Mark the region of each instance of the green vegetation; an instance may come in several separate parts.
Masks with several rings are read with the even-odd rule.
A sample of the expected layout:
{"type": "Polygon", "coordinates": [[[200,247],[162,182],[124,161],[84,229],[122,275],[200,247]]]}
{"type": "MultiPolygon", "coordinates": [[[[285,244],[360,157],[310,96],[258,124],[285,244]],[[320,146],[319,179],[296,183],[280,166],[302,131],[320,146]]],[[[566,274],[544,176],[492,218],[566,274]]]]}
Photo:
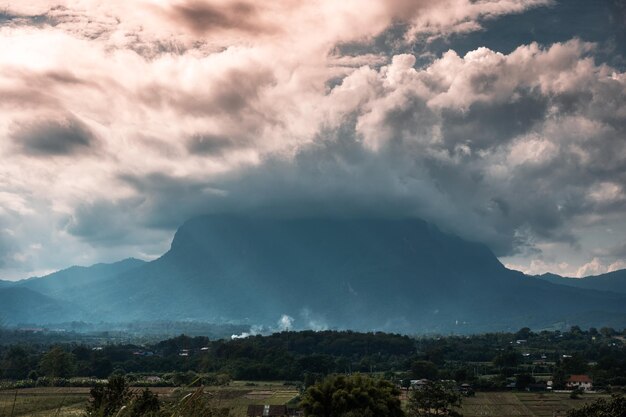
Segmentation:
{"type": "Polygon", "coordinates": [[[569,411],[567,415],[569,417],[626,417],[626,399],[622,396],[614,396],[612,399],[600,398],[589,404],[583,406],[574,410],[569,411]]]}
{"type": "Polygon", "coordinates": [[[199,388],[177,400],[164,403],[148,388],[140,392],[132,391],[126,379],[121,376],[113,376],[105,386],[95,387],[90,392],[90,399],[85,417],[211,417],[227,417],[230,413],[229,409],[216,407],[208,396],[204,395],[204,390],[199,388]]]}
{"type": "Polygon", "coordinates": [[[330,376],[308,388],[304,393],[301,403],[305,416],[310,417],[403,417],[404,415],[399,397],[400,392],[398,388],[387,381],[371,378],[357,374],[353,376],[344,376],[340,375],[330,376]]]}
{"type": "Polygon", "coordinates": [[[272,381],[299,381],[306,387],[330,374],[377,373],[396,383],[413,379],[450,380],[470,384],[477,390],[502,390],[513,384],[522,390],[552,379],[555,389],[563,388],[570,374],[590,374],[596,388],[626,387],[626,359],[623,333],[608,328],[583,330],[574,326],[569,332],[549,331],[533,332],[525,328],[516,333],[498,333],[469,336],[428,337],[414,338],[395,334],[324,331],[283,332],[267,336],[256,336],[233,340],[211,340],[206,337],[180,336],[151,344],[99,344],[71,343],[55,344],[35,343],[0,346],[0,386],[34,387],[51,385],[90,386],[114,373],[125,374],[135,385],[152,386],[177,386],[189,384],[224,385],[231,380],[272,381]]]}
{"type": "Polygon", "coordinates": [[[589,404],[598,398],[598,394],[586,392],[579,394],[546,392],[545,381],[553,380],[555,389],[563,387],[571,374],[585,374],[592,377],[595,388],[619,393],[626,384],[626,358],[623,332],[607,328],[585,330],[575,327],[567,332],[532,332],[527,328],[514,333],[418,338],[392,334],[325,331],[284,332],[268,336],[256,336],[233,340],[210,340],[205,337],[181,336],[151,344],[127,344],[89,345],[82,343],[45,344],[39,343],[0,346],[0,416],[31,416],[84,414],[87,409],[90,416],[115,416],[124,403],[124,413],[144,414],[151,410],[161,416],[188,395],[203,386],[203,393],[195,395],[206,400],[206,406],[218,413],[224,406],[236,417],[245,415],[248,404],[296,405],[299,397],[306,400],[312,393],[351,392],[343,404],[349,404],[359,392],[381,388],[400,393],[404,411],[413,415],[438,408],[437,396],[427,391],[438,384],[427,385],[420,391],[408,389],[419,379],[454,381],[455,391],[464,382],[476,396],[465,398],[458,408],[457,392],[451,392],[443,406],[466,416],[505,416],[550,417],[555,411],[564,416],[567,411],[589,404]],[[125,382],[115,389],[115,380],[125,382]],[[108,409],[101,404],[117,404],[108,409]],[[158,401],[159,409],[149,408],[158,401]],[[91,402],[87,402],[91,390],[91,402]]]}
{"type": "Polygon", "coordinates": [[[456,385],[452,383],[441,381],[429,381],[423,385],[420,389],[413,390],[410,395],[407,410],[408,417],[430,417],[439,416],[462,417],[458,410],[461,406],[461,395],[456,389],[456,385]]]}
{"type": "MultiPolygon", "coordinates": [[[[565,417],[568,410],[580,408],[601,398],[610,400],[612,396],[586,393],[581,399],[571,400],[568,393],[491,392],[478,392],[475,397],[464,398],[460,410],[464,417],[551,417],[555,416],[565,417]]],[[[46,387],[24,389],[14,390],[0,391],[0,416],[5,417],[11,416],[12,408],[14,417],[80,417],[84,416],[90,395],[89,388],[46,387]]],[[[298,391],[282,382],[262,382],[234,381],[227,387],[204,387],[203,395],[213,407],[230,409],[230,417],[245,417],[248,404],[267,404],[280,405],[288,403],[293,404],[297,403],[298,391]]],[[[195,392],[197,388],[186,389],[158,387],[154,387],[149,390],[158,395],[162,404],[179,401],[187,395],[195,392]]],[[[131,388],[141,393],[143,388],[131,388]]],[[[403,404],[406,404],[404,392],[402,394],[403,404]]]]}

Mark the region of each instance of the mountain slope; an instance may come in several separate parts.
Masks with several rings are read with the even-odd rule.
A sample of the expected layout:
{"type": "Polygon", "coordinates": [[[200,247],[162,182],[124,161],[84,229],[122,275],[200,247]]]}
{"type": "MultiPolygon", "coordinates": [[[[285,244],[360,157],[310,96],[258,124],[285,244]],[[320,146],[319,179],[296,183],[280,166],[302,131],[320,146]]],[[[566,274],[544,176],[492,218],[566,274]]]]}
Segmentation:
{"type": "Polygon", "coordinates": [[[485,246],[443,233],[433,226],[419,220],[341,219],[303,219],[285,220],[244,218],[231,216],[205,216],[188,221],[177,231],[170,250],[159,259],[84,288],[80,300],[98,308],[102,320],[121,320],[189,319],[242,322],[271,325],[284,313],[294,318],[295,327],[334,327],[360,329],[378,329],[413,332],[452,331],[468,332],[513,329],[528,325],[535,328],[569,323],[615,325],[626,324],[626,295],[580,289],[531,279],[518,272],[507,270],[485,246]]]}
{"type": "Polygon", "coordinates": [[[15,282],[14,285],[23,288],[27,288],[48,296],[60,299],[72,299],[80,296],[84,287],[109,279],[122,273],[133,269],[144,264],[146,262],[133,258],[128,258],[121,261],[113,263],[100,263],[87,267],[75,266],[41,277],[35,277],[15,282]]]}
{"type": "Polygon", "coordinates": [[[30,289],[17,287],[10,287],[6,288],[0,288],[0,314],[3,324],[12,325],[28,323],[52,323],[64,321],[71,317],[82,317],[83,313],[80,309],[66,302],[61,302],[30,289]]]}
{"type": "Polygon", "coordinates": [[[600,275],[581,278],[574,278],[564,277],[554,274],[545,274],[536,276],[536,277],[545,281],[557,284],[570,286],[579,288],[622,293],[626,294],[626,269],[600,275]]]}

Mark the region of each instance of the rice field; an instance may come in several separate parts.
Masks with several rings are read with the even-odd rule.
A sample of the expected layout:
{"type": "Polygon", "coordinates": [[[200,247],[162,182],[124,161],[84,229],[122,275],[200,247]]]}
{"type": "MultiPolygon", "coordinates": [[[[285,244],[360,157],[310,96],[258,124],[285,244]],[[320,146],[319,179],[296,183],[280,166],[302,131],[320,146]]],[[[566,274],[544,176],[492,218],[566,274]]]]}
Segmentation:
{"type": "Polygon", "coordinates": [[[587,402],[592,401],[600,396],[596,394],[586,394],[580,399],[574,400],[569,398],[569,393],[537,393],[515,392],[494,392],[484,393],[478,392],[475,397],[467,398],[463,400],[462,412],[465,417],[514,417],[558,417],[565,416],[567,410],[579,407],[587,402]]]}
{"type": "MultiPolygon", "coordinates": [[[[479,392],[473,397],[463,399],[462,413],[466,417],[542,417],[565,416],[566,411],[579,406],[598,397],[598,394],[585,394],[582,399],[572,401],[567,393],[551,393],[479,392]]],[[[89,394],[89,388],[29,388],[24,389],[0,391],[0,417],[77,417],[83,414],[89,394]]],[[[235,381],[228,386],[207,388],[207,394],[212,396],[216,405],[231,408],[233,417],[245,417],[248,404],[273,404],[278,405],[287,403],[298,395],[298,391],[294,388],[275,382],[258,382],[253,385],[242,381],[235,381]]],[[[185,394],[186,390],[171,388],[150,388],[164,399],[172,398],[185,394]]]]}

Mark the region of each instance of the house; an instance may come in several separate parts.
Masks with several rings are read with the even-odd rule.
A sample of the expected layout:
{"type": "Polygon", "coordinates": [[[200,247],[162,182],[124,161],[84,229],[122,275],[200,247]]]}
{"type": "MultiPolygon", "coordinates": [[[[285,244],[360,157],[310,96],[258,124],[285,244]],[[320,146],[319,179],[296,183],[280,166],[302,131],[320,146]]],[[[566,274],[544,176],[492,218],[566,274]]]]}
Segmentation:
{"type": "Polygon", "coordinates": [[[294,408],[290,408],[285,405],[248,405],[247,414],[248,417],[286,417],[301,416],[302,412],[294,408]]]}
{"type": "Polygon", "coordinates": [[[412,380],[410,381],[410,385],[412,389],[420,390],[424,388],[424,386],[428,384],[430,380],[426,379],[420,379],[418,380],[412,380]]]}
{"type": "Polygon", "coordinates": [[[581,389],[585,391],[589,391],[593,389],[593,385],[592,380],[588,375],[571,375],[568,379],[565,386],[569,389],[581,389]]]}

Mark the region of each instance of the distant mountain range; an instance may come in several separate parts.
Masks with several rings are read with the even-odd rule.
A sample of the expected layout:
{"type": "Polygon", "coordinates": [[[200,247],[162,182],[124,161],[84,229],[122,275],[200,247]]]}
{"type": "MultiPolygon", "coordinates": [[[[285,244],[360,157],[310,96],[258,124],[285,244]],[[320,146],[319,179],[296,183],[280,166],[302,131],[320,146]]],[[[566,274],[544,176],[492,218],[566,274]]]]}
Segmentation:
{"type": "Polygon", "coordinates": [[[617,270],[619,271],[610,272],[605,274],[593,276],[589,276],[582,278],[576,278],[564,277],[554,274],[548,273],[536,276],[536,277],[545,281],[557,284],[570,286],[579,288],[615,292],[626,294],[626,270],[617,270]]]}
{"type": "Polygon", "coordinates": [[[526,326],[534,328],[558,328],[570,325],[626,327],[626,294],[623,287],[625,271],[577,280],[553,276],[530,277],[504,267],[486,246],[444,233],[432,225],[417,219],[395,220],[369,219],[274,219],[231,216],[204,216],[187,221],[176,233],[169,251],[151,263],[129,258],[119,263],[70,268],[44,277],[2,284],[0,288],[0,315],[6,324],[47,323],[76,320],[114,322],[172,320],[193,320],[220,323],[238,323],[278,328],[277,322],[293,328],[379,330],[413,333],[452,332],[462,333],[513,330],[526,326]],[[7,302],[18,296],[21,302],[7,302]]]}

